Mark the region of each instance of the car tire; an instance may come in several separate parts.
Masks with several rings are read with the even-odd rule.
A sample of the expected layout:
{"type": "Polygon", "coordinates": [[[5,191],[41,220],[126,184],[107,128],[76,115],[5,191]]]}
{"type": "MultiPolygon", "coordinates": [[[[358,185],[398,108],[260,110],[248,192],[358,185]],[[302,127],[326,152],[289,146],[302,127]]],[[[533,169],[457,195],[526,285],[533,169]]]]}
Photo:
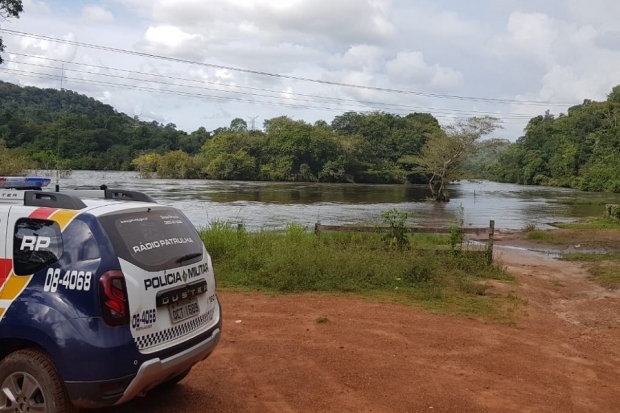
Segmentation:
{"type": "Polygon", "coordinates": [[[0,361],[0,411],[39,411],[47,413],[77,413],[78,411],[71,402],[64,385],[60,378],[56,368],[50,357],[40,351],[32,349],[24,349],[12,353],[0,361]]]}

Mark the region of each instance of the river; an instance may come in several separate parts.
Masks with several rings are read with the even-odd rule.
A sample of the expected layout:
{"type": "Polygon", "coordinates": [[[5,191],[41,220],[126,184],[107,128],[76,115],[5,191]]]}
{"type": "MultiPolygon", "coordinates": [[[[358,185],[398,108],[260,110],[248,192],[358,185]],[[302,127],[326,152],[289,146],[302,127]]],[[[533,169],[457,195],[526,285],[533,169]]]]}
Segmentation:
{"type": "Polygon", "coordinates": [[[545,187],[531,187],[491,182],[460,182],[450,186],[451,203],[441,204],[426,200],[430,193],[427,186],[395,185],[334,184],[249,182],[194,180],[142,179],[134,172],[74,171],[69,178],[60,178],[61,189],[97,189],[102,183],[114,188],[143,191],[162,204],[172,205],[182,210],[197,227],[204,227],[214,220],[245,224],[249,230],[284,228],[288,223],[296,223],[313,227],[314,223],[330,224],[381,223],[381,212],[394,208],[415,213],[408,223],[412,225],[449,225],[457,219],[461,208],[466,226],[488,226],[490,220],[495,220],[497,229],[520,229],[529,223],[547,229],[549,223],[570,221],[586,216],[600,216],[604,209],[603,202],[620,203],[620,194],[603,194],[585,193],[569,189],[545,187]]]}

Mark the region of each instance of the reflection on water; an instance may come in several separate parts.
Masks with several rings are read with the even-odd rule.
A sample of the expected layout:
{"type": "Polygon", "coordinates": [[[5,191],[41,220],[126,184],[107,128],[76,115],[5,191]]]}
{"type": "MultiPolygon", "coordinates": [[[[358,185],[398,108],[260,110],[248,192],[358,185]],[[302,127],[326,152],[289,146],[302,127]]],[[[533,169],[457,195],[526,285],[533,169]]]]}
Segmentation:
{"type": "Polygon", "coordinates": [[[426,201],[430,194],[427,186],[397,185],[324,184],[213,181],[197,180],[140,179],[134,172],[103,172],[75,171],[70,178],[60,180],[61,188],[94,189],[105,183],[112,188],[132,189],[146,192],[160,203],[172,205],[184,211],[196,226],[204,226],[215,219],[243,223],[252,229],[269,228],[281,228],[291,222],[311,226],[318,221],[324,224],[376,223],[381,220],[381,212],[393,208],[414,212],[412,222],[421,225],[448,225],[458,218],[459,205],[463,205],[465,225],[488,226],[490,219],[496,220],[496,228],[519,229],[532,222],[543,229],[550,222],[568,221],[587,216],[600,216],[604,209],[603,205],[568,205],[558,201],[590,198],[612,203],[620,203],[620,194],[589,194],[567,189],[540,187],[527,187],[489,182],[472,183],[464,182],[452,185],[450,190],[452,201],[446,205],[426,201]]]}

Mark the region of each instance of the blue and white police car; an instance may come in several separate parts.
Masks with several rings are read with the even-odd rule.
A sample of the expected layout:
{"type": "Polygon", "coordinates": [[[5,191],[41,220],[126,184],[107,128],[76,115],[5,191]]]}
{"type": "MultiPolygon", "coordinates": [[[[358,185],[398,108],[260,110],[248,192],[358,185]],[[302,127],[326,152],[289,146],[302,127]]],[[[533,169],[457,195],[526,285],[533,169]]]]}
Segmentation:
{"type": "Polygon", "coordinates": [[[121,404],[162,385],[176,383],[188,374],[192,366],[210,356],[219,341],[221,329],[221,314],[211,259],[196,230],[183,213],[172,207],[160,205],[143,193],[123,190],[67,191],[28,190],[50,184],[44,178],[0,179],[0,240],[0,411],[60,413],[121,404]]]}

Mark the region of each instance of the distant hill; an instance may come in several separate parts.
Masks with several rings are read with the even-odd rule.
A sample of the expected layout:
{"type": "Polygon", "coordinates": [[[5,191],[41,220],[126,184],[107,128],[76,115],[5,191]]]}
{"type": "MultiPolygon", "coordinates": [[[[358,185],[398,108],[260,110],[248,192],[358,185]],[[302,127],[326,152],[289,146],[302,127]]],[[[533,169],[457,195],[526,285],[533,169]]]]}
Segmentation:
{"type": "Polygon", "coordinates": [[[105,116],[121,116],[128,120],[132,120],[127,115],[118,113],[113,107],[91,98],[72,91],[51,89],[43,89],[35,87],[23,87],[10,83],[0,81],[0,110],[11,111],[26,119],[30,119],[40,123],[53,123],[65,114],[70,113],[77,115],[85,115],[90,117],[105,116]]]}
{"type": "Polygon", "coordinates": [[[204,127],[191,134],[177,130],[174,124],[163,125],[156,122],[142,122],[116,110],[111,106],[72,91],[26,87],[0,81],[0,142],[10,149],[20,148],[35,159],[41,168],[55,168],[59,157],[64,168],[73,169],[129,169],[131,160],[143,152],[153,151],[163,153],[173,150],[182,150],[190,154],[196,154],[209,136],[204,127]]]}

